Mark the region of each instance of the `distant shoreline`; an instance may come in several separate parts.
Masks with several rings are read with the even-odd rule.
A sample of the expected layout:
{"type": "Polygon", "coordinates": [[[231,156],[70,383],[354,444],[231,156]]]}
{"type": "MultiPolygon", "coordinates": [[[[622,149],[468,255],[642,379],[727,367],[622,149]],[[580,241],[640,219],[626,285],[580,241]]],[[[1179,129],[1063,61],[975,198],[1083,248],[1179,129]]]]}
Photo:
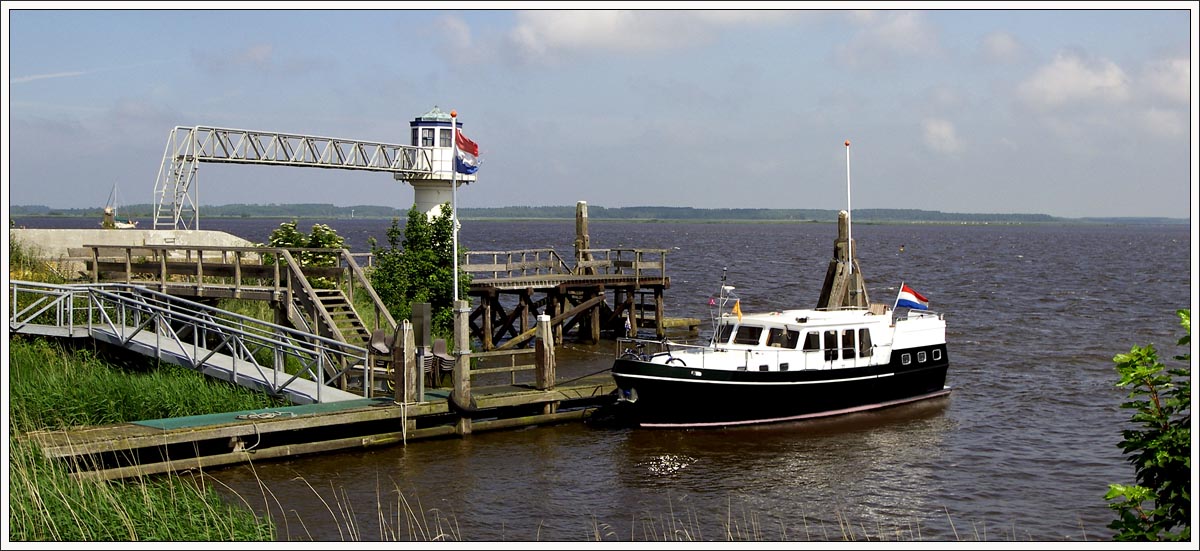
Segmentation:
{"type": "MultiPolygon", "coordinates": [[[[610,208],[589,205],[589,221],[596,222],[616,221],[654,223],[835,223],[839,211],[830,209],[705,209],[686,207],[659,207],[647,206],[610,208]]],[[[1189,224],[1191,219],[1161,217],[1093,217],[1069,218],[1038,214],[1009,213],[1005,214],[953,213],[914,209],[858,209],[853,212],[855,224],[1019,225],[1064,224],[1087,224],[1156,225],[1189,224]]],[[[251,205],[234,204],[203,207],[202,219],[338,219],[406,220],[408,211],[390,207],[363,205],[343,207],[326,204],[251,205]]],[[[459,217],[464,220],[495,221],[551,221],[574,220],[576,206],[565,206],[469,208],[459,208],[459,217]]],[[[30,217],[100,218],[100,209],[59,209],[38,205],[12,205],[9,209],[10,219],[30,217]]],[[[122,216],[138,219],[149,219],[154,216],[150,205],[128,205],[122,209],[122,216]]]]}

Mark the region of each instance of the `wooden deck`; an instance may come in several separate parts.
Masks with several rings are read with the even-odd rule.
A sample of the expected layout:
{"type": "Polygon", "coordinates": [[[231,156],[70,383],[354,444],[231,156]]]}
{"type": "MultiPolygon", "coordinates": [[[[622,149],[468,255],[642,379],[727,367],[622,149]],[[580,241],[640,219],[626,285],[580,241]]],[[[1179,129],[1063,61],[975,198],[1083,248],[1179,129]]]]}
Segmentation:
{"type": "Polygon", "coordinates": [[[23,436],[39,445],[48,457],[66,461],[75,478],[113,479],[220,466],[295,455],[399,444],[412,440],[458,435],[461,415],[471,417],[471,432],[580,420],[593,408],[611,402],[615,386],[609,374],[588,376],[548,390],[538,390],[529,385],[507,385],[472,388],[473,411],[462,411],[448,401],[448,389],[427,390],[423,402],[401,405],[389,398],[367,399],[135,422],[58,431],[36,431],[23,436]]]}

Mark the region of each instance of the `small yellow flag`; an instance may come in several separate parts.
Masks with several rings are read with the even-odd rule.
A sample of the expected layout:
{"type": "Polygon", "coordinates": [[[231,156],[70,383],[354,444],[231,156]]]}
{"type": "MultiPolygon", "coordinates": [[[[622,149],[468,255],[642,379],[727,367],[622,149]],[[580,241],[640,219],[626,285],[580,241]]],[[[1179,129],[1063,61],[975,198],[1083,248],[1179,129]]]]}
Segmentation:
{"type": "Polygon", "coordinates": [[[740,308],[740,300],[736,300],[734,305],[732,309],[733,313],[738,317],[739,323],[742,319],[742,312],[740,308]]]}

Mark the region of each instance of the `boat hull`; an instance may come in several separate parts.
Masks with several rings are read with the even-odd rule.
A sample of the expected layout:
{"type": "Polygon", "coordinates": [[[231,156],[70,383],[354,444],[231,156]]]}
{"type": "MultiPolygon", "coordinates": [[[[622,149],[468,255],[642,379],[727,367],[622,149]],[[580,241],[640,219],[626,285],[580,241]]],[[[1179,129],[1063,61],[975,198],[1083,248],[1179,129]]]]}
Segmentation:
{"type": "Polygon", "coordinates": [[[616,359],[613,368],[613,377],[634,422],[643,427],[708,427],[790,421],[836,415],[886,407],[946,395],[951,391],[945,384],[948,365],[943,345],[942,360],[901,366],[895,353],[890,363],[867,367],[792,371],[747,371],[709,370],[667,365],[632,359],[616,359]]]}

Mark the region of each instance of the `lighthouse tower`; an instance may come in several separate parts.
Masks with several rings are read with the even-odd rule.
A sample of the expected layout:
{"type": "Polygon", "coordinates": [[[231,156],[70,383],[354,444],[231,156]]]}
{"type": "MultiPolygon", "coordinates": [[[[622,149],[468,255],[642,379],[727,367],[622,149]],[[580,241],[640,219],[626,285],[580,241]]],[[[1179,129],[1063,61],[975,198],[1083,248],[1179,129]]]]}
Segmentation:
{"type": "MultiPolygon", "coordinates": [[[[414,203],[417,208],[431,217],[439,214],[441,204],[452,202],[454,181],[459,185],[474,182],[477,177],[473,174],[454,174],[454,140],[451,115],[442,111],[435,106],[432,110],[410,121],[411,133],[411,145],[425,148],[429,151],[432,172],[428,174],[397,174],[395,179],[401,179],[412,185],[415,191],[414,203]]],[[[463,124],[457,121],[457,125],[460,130],[463,124]]]]}

